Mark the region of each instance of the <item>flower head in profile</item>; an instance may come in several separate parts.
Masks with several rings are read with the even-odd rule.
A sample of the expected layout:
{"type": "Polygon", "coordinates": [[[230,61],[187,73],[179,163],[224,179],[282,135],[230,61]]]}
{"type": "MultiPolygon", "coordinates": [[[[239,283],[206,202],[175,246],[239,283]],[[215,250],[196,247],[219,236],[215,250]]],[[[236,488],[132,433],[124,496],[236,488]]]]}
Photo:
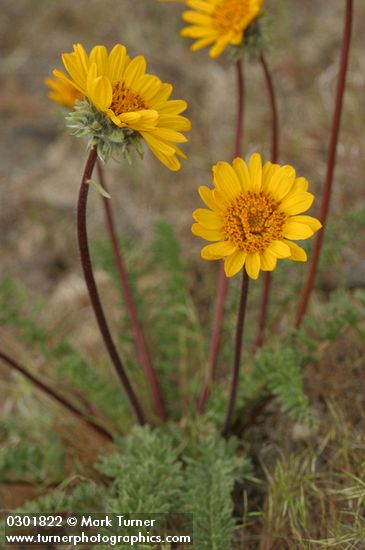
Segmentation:
{"type": "Polygon", "coordinates": [[[252,155],[248,165],[242,158],[234,158],[232,165],[226,162],[219,162],[213,169],[214,190],[202,185],[199,189],[199,195],[209,209],[199,208],[193,214],[195,222],[192,227],[193,234],[213,243],[204,247],[201,252],[202,258],[208,260],[217,260],[224,259],[224,266],[227,277],[232,277],[244,267],[249,277],[257,280],[260,270],[271,271],[276,268],[277,260],[286,258],[303,262],[307,260],[306,252],[293,241],[308,239],[321,228],[320,221],[310,216],[301,214],[311,207],[314,197],[308,190],[308,182],[304,177],[296,177],[295,170],[290,166],[281,166],[268,162],[262,166],[261,156],[257,153],[252,155]]]}
{"type": "Polygon", "coordinates": [[[183,12],[183,19],[191,25],[184,28],[181,33],[182,35],[196,40],[191,48],[193,52],[210,45],[209,55],[213,58],[219,57],[228,45],[238,46],[243,42],[245,31],[248,29],[261,13],[261,6],[265,0],[185,0],[185,4],[192,9],[183,12]]]}
{"type": "Polygon", "coordinates": [[[114,143],[123,136],[130,141],[137,137],[142,137],[156,157],[171,170],[177,170],[181,167],[177,157],[187,158],[177,144],[184,143],[188,139],[181,133],[190,130],[191,122],[180,114],[187,109],[186,101],[170,99],[173,88],[171,84],[164,83],[156,76],[146,73],[146,62],[144,56],[138,56],[132,59],[127,55],[126,48],[118,43],[109,53],[104,46],[95,46],[88,55],[81,44],[76,44],[72,53],[66,53],[61,56],[68,75],[56,69],[53,73],[57,80],[73,87],[83,96],[96,114],[95,121],[91,120],[92,116],[85,105],[77,107],[79,112],[75,115],[75,126],[80,125],[81,120],[87,127],[84,132],[94,128],[97,133],[96,138],[102,140],[102,131],[110,136],[109,143],[114,143]]]}
{"type": "Polygon", "coordinates": [[[80,91],[67,81],[56,77],[54,78],[46,78],[44,81],[45,85],[51,90],[48,93],[48,97],[52,100],[58,104],[71,109],[75,107],[75,102],[78,100],[82,100],[83,96],[80,91]]]}

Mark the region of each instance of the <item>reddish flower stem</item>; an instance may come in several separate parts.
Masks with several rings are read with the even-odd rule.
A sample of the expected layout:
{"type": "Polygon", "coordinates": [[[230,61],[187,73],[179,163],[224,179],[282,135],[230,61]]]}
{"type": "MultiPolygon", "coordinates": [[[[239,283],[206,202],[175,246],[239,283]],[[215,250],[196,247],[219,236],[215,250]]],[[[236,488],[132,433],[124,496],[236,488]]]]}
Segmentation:
{"type": "MultiPolygon", "coordinates": [[[[278,159],[279,139],[278,111],[275,90],[272,77],[266,60],[262,52],[259,59],[260,60],[264,73],[270,104],[272,116],[272,121],[271,126],[272,130],[271,145],[271,162],[276,164],[278,159]]],[[[258,326],[258,328],[253,352],[255,353],[262,346],[264,339],[264,332],[266,324],[272,283],[272,272],[265,272],[264,279],[258,326]]]]}
{"type": "Polygon", "coordinates": [[[10,366],[12,368],[21,374],[36,387],[52,399],[56,401],[98,433],[98,434],[111,441],[113,440],[113,437],[106,429],[99,425],[89,418],[69,401],[65,398],[57,393],[52,388],[32,374],[28,370],[6,354],[0,351],[0,359],[10,366]]]}
{"type": "Polygon", "coordinates": [[[237,95],[237,118],[235,138],[233,158],[240,156],[241,152],[242,143],[243,135],[244,113],[244,84],[243,65],[243,61],[237,61],[236,66],[237,95]]]}
{"type": "Polygon", "coordinates": [[[324,237],[324,229],[329,209],[336,159],[344,95],[346,86],[346,79],[348,64],[352,31],[353,9],[353,0],[346,0],[344,29],[339,71],[335,106],[328,154],[327,171],[319,217],[323,227],[323,229],[317,233],[310,265],[298,308],[295,326],[298,328],[301,324],[303,318],[306,313],[309,301],[313,288],[324,237]]]}
{"type": "MultiPolygon", "coordinates": [[[[119,278],[120,285],[123,293],[134,336],[137,357],[143,368],[152,394],[155,410],[161,420],[166,420],[166,413],[161,389],[153,366],[150,357],[138,316],[129,284],[128,277],[119,245],[116,231],[114,218],[110,200],[106,197],[102,197],[104,208],[107,229],[119,278]]],[[[106,183],[102,166],[100,160],[97,160],[97,167],[98,177],[103,188],[107,191],[106,183]]]]}
{"type": "MultiPolygon", "coordinates": [[[[208,356],[206,376],[204,380],[198,400],[197,409],[200,414],[204,412],[210,392],[210,387],[215,375],[217,361],[219,353],[221,336],[224,313],[224,308],[228,287],[228,280],[225,274],[223,261],[221,263],[218,276],[217,291],[217,299],[214,316],[213,328],[208,356]]],[[[236,64],[237,90],[237,119],[234,146],[233,158],[240,156],[242,142],[244,118],[244,87],[243,64],[240,59],[236,64]]]]}
{"type": "Polygon", "coordinates": [[[90,299],[100,331],[111,360],[122,384],[140,425],[145,425],[145,420],[143,410],[127,376],[124,366],[116,348],[109,329],[101,303],[95,281],[93,271],[88,242],[86,218],[86,214],[89,185],[88,181],[90,180],[96,162],[97,156],[96,149],[92,148],[89,154],[82,179],[79,194],[77,210],[77,221],[78,239],[81,261],[85,280],[88,290],[90,299]]]}
{"type": "Polygon", "coordinates": [[[231,388],[224,425],[221,433],[224,437],[228,434],[230,427],[236,399],[237,395],[239,379],[239,373],[242,349],[243,334],[246,310],[249,281],[249,278],[245,269],[243,269],[240,301],[237,320],[235,342],[235,347],[233,365],[231,388]]]}
{"type": "Polygon", "coordinates": [[[278,112],[276,96],[275,89],[272,76],[267,62],[265,57],[262,52],[260,56],[260,61],[263,69],[270,103],[272,119],[271,136],[271,163],[277,163],[278,159],[279,143],[279,127],[278,112]]]}

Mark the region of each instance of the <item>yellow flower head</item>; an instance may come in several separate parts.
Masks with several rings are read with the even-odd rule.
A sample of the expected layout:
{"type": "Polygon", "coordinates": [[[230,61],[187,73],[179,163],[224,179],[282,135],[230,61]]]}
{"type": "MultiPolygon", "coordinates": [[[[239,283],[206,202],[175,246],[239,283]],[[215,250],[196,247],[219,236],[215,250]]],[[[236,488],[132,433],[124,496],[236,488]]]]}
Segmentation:
{"type": "Polygon", "coordinates": [[[219,162],[213,169],[214,190],[202,185],[199,189],[199,195],[209,209],[197,209],[193,214],[195,222],[192,227],[193,234],[214,243],[204,247],[201,252],[202,258],[208,260],[225,260],[224,266],[227,277],[232,277],[245,267],[247,274],[253,279],[257,279],[260,271],[271,271],[275,269],[278,259],[286,258],[303,262],[307,260],[306,252],[292,241],[307,239],[321,228],[321,223],[315,218],[301,214],[311,207],[314,196],[307,191],[308,183],[306,179],[301,177],[297,178],[295,171],[291,166],[281,166],[268,162],[262,167],[261,155],[252,154],[248,166],[242,158],[234,158],[232,165],[226,162],[219,162]]]}
{"type": "Polygon", "coordinates": [[[60,71],[56,70],[52,72],[56,78],[71,85],[90,101],[92,105],[117,127],[134,132],[142,136],[155,156],[171,170],[179,170],[180,164],[176,156],[187,158],[176,144],[186,142],[187,138],[181,132],[190,130],[191,122],[180,114],[188,108],[184,100],[169,100],[173,89],[172,84],[162,83],[157,76],[146,74],[146,62],[144,56],[138,56],[132,59],[127,55],[126,48],[118,43],[109,53],[104,46],[95,46],[88,55],[81,44],[75,44],[73,52],[62,54],[62,60],[70,78],[60,71]]]}
{"type": "Polygon", "coordinates": [[[48,97],[55,102],[65,107],[72,109],[75,105],[75,101],[83,99],[83,96],[79,90],[75,88],[72,84],[65,80],[56,77],[54,78],[47,78],[43,81],[50,90],[48,93],[48,97]]]}
{"type": "Polygon", "coordinates": [[[191,48],[194,52],[206,46],[212,46],[209,53],[212,58],[218,57],[228,45],[237,45],[241,44],[244,38],[244,32],[260,14],[261,6],[264,0],[185,0],[185,4],[193,9],[183,12],[183,19],[192,25],[185,28],[181,31],[182,35],[196,40],[191,48]]]}

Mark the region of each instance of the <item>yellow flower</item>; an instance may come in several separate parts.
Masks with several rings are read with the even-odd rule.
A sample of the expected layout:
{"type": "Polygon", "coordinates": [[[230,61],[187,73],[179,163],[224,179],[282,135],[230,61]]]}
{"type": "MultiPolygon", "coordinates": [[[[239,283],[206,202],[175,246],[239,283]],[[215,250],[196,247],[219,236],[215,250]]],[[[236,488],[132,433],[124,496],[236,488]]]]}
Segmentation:
{"type": "Polygon", "coordinates": [[[133,59],[129,58],[124,45],[116,44],[109,54],[105,46],[95,46],[88,55],[81,44],[75,44],[73,52],[63,54],[62,59],[70,78],[60,71],[52,71],[55,77],[70,84],[86,97],[95,108],[106,116],[116,127],[132,130],[142,136],[155,156],[171,170],[179,170],[181,164],[175,156],[187,157],[176,144],[186,142],[187,138],[181,132],[190,130],[191,122],[180,114],[188,108],[184,100],[169,100],[173,89],[172,84],[162,83],[157,76],[146,74],[146,62],[144,56],[138,56],[133,59]]]}
{"type": "Polygon", "coordinates": [[[80,100],[84,97],[79,90],[75,88],[72,84],[65,80],[55,77],[57,78],[45,78],[44,83],[52,90],[48,93],[48,97],[57,103],[61,105],[69,108],[73,108],[76,100],[80,100]]]}
{"type": "Polygon", "coordinates": [[[183,12],[183,19],[192,25],[185,28],[181,31],[182,35],[196,40],[191,49],[196,51],[204,47],[212,45],[209,53],[212,58],[218,57],[228,45],[237,45],[241,44],[244,38],[244,32],[258,16],[260,14],[261,6],[264,0],[185,0],[185,4],[193,9],[183,12]]]}
{"type": "Polygon", "coordinates": [[[200,197],[209,209],[199,208],[192,214],[195,222],[192,227],[193,234],[214,243],[204,247],[201,252],[202,258],[208,260],[225,259],[224,267],[227,277],[231,277],[238,273],[244,266],[249,277],[257,280],[260,270],[271,271],[275,269],[278,259],[286,258],[303,262],[307,260],[306,252],[293,241],[307,239],[321,228],[321,223],[315,218],[305,215],[299,215],[311,207],[314,196],[308,192],[308,181],[302,177],[297,178],[294,168],[290,166],[281,166],[268,162],[262,167],[261,155],[252,154],[248,166],[242,158],[234,158],[232,165],[226,162],[219,162],[213,169],[214,190],[202,185],[199,189],[200,197]]]}

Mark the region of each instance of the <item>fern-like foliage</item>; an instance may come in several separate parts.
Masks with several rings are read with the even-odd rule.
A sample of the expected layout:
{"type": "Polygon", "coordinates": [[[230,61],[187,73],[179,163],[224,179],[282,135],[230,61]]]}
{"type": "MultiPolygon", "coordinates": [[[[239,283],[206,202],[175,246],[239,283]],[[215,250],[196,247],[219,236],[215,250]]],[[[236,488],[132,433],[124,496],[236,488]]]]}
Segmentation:
{"type": "Polygon", "coordinates": [[[195,450],[194,456],[185,458],[187,465],[185,472],[184,510],[193,514],[194,522],[194,546],[200,550],[219,550],[231,548],[231,544],[233,537],[236,523],[233,517],[233,508],[232,493],[235,482],[243,479],[251,474],[251,466],[244,458],[235,456],[236,446],[234,439],[227,442],[217,436],[213,436],[201,441],[199,445],[195,450]]]}
{"type": "MultiPolygon", "coordinates": [[[[247,368],[241,374],[237,404],[237,417],[244,419],[248,409],[272,395],[276,397],[281,407],[282,411],[298,422],[304,422],[313,423],[313,416],[310,409],[310,404],[304,388],[305,366],[314,361],[319,361],[326,348],[326,344],[337,340],[344,331],[357,328],[365,318],[365,291],[359,290],[353,294],[340,290],[333,293],[330,300],[324,307],[323,315],[319,316],[308,315],[299,330],[293,330],[287,334],[278,336],[273,341],[269,341],[257,354],[253,361],[249,356],[245,355],[243,362],[247,368]]],[[[217,425],[221,425],[225,408],[226,398],[220,390],[216,389],[209,403],[206,419],[212,421],[217,425]]]]}
{"type": "Polygon", "coordinates": [[[30,409],[24,408],[24,399],[22,405],[13,405],[12,414],[0,418],[0,481],[49,484],[60,481],[63,477],[65,472],[65,451],[61,439],[52,429],[52,416],[46,413],[43,406],[34,406],[30,409]]]}
{"type": "Polygon", "coordinates": [[[90,480],[75,480],[71,479],[62,483],[59,488],[53,490],[37,499],[28,502],[16,510],[20,513],[51,513],[74,512],[80,513],[85,512],[99,512],[105,509],[104,503],[107,492],[107,488],[90,480]]]}
{"type": "Polygon", "coordinates": [[[267,376],[267,390],[278,398],[283,412],[288,414],[294,419],[299,422],[312,421],[308,398],[304,391],[303,373],[297,351],[289,347],[285,347],[277,349],[264,349],[260,354],[254,366],[262,380],[267,376]]]}
{"type": "Polygon", "coordinates": [[[46,331],[36,322],[36,312],[40,306],[32,303],[32,312],[27,311],[25,305],[29,303],[27,293],[24,287],[19,283],[9,278],[0,280],[0,326],[4,325],[14,326],[19,330],[22,337],[26,342],[36,345],[40,350],[45,351],[47,347],[47,336],[46,331]]]}
{"type": "Polygon", "coordinates": [[[84,400],[85,398],[92,406],[92,410],[88,412],[100,411],[116,424],[121,422],[119,420],[128,417],[128,406],[124,396],[118,384],[112,385],[107,379],[105,374],[99,372],[85,361],[85,360],[68,342],[64,340],[51,349],[49,353],[51,358],[56,362],[56,369],[60,379],[71,389],[84,400]]]}
{"type": "Polygon", "coordinates": [[[190,383],[196,372],[190,358],[201,359],[203,352],[203,344],[202,329],[197,318],[188,288],[187,281],[186,265],[181,259],[180,245],[170,225],[163,221],[158,221],[155,226],[151,248],[151,269],[154,265],[155,278],[153,289],[152,317],[150,320],[152,331],[153,346],[156,364],[164,382],[165,394],[169,396],[169,410],[174,419],[180,411],[176,406],[187,396],[183,394],[191,389],[190,383]]]}
{"type": "Polygon", "coordinates": [[[179,493],[182,488],[181,466],[177,460],[177,451],[174,447],[172,437],[166,434],[151,430],[147,428],[135,428],[121,443],[118,452],[104,459],[98,468],[102,473],[113,480],[107,502],[108,511],[118,513],[122,511],[133,513],[144,513],[148,512],[163,513],[176,512],[180,498],[179,493]]]}
{"type": "MultiPolygon", "coordinates": [[[[146,269],[143,251],[131,241],[132,240],[120,235],[118,239],[119,248],[128,274],[128,282],[132,295],[140,316],[140,320],[143,321],[145,313],[144,308],[144,302],[138,288],[138,282],[144,277],[146,269]]],[[[92,243],[92,253],[95,264],[112,276],[115,284],[121,296],[121,302],[124,303],[124,299],[121,291],[118,272],[115,262],[110,242],[105,239],[99,239],[92,243]]],[[[123,339],[132,337],[130,326],[127,317],[125,307],[121,315],[121,321],[124,321],[123,330],[124,328],[123,339]]]]}
{"type": "Polygon", "coordinates": [[[48,513],[57,512],[99,512],[123,514],[150,513],[163,517],[159,514],[181,514],[180,519],[179,532],[190,532],[190,521],[192,516],[194,521],[194,547],[203,550],[221,550],[230,548],[236,524],[232,494],[236,482],[242,484],[244,480],[252,478],[252,468],[247,459],[237,454],[237,442],[233,439],[226,441],[217,434],[212,434],[208,437],[189,438],[187,433],[170,433],[162,430],[137,427],[119,443],[117,452],[103,459],[95,466],[103,476],[104,482],[95,483],[88,480],[70,479],[54,490],[34,501],[25,504],[18,512],[48,513]],[[180,443],[185,438],[183,447],[180,443]]]}
{"type": "MultiPolygon", "coordinates": [[[[130,240],[123,238],[119,239],[128,275],[129,282],[142,326],[164,394],[167,400],[167,408],[171,418],[178,418],[181,414],[181,402],[186,400],[196,388],[195,369],[190,357],[194,356],[195,362],[203,362],[204,346],[203,332],[188,289],[186,264],[181,258],[180,246],[172,228],[167,222],[160,220],[154,223],[151,242],[148,251],[143,254],[130,240]]],[[[112,275],[118,288],[119,284],[110,245],[105,241],[98,241],[94,247],[93,254],[97,264],[112,275]]],[[[123,327],[123,339],[130,342],[132,337],[127,315],[123,315],[121,320],[123,327]]]]}

